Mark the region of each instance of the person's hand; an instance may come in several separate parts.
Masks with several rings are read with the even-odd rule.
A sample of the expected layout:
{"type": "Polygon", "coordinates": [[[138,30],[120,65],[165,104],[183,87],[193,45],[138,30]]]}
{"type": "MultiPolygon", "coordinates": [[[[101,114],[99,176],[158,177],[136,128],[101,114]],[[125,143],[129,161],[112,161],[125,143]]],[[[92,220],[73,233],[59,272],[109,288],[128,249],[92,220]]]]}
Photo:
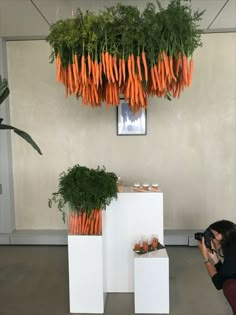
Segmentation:
{"type": "MultiPolygon", "coordinates": [[[[212,251],[212,250],[207,248],[205,244],[205,240],[203,236],[201,241],[198,241],[198,246],[201,252],[204,259],[204,260],[208,260],[206,259],[211,258],[214,263],[215,264],[219,262],[219,260],[215,252],[216,251],[212,251]]],[[[213,242],[211,242],[211,248],[214,250],[215,250],[215,247],[213,242]]]]}
{"type": "Polygon", "coordinates": [[[217,251],[221,248],[221,243],[217,240],[215,238],[212,240],[213,248],[214,249],[217,251]]]}
{"type": "Polygon", "coordinates": [[[205,240],[203,236],[201,241],[198,241],[198,246],[201,252],[204,259],[207,260],[209,256],[209,252],[207,248],[206,249],[205,240]]]}
{"type": "Polygon", "coordinates": [[[211,249],[213,250],[209,250],[208,253],[209,257],[211,258],[214,263],[215,264],[219,262],[218,255],[217,257],[215,245],[213,241],[211,241],[211,249]]]}

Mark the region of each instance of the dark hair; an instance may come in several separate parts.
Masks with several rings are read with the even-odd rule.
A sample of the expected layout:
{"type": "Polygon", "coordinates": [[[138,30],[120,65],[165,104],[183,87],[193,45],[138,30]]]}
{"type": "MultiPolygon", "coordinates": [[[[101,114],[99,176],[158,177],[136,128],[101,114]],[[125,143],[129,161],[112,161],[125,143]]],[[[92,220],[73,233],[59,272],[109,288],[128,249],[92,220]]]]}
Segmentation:
{"type": "Polygon", "coordinates": [[[222,234],[222,238],[223,238],[221,242],[223,248],[229,243],[232,238],[236,238],[236,224],[230,221],[226,220],[221,220],[211,224],[208,228],[216,231],[222,234]]]}

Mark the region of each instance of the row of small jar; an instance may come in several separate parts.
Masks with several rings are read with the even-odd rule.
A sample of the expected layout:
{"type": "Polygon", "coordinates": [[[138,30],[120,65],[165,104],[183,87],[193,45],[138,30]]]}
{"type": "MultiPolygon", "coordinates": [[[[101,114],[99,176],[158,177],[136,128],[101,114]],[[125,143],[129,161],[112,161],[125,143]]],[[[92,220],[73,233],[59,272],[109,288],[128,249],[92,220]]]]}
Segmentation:
{"type": "Polygon", "coordinates": [[[159,187],[158,183],[154,183],[150,185],[147,183],[139,184],[141,183],[135,183],[133,186],[134,189],[142,189],[147,191],[150,190],[158,190],[159,188],[159,187]]]}
{"type": "MultiPolygon", "coordinates": [[[[145,190],[153,189],[158,190],[159,188],[159,187],[158,183],[152,183],[151,185],[147,183],[139,184],[141,183],[134,183],[133,187],[136,188],[142,189],[145,190]]],[[[121,178],[122,177],[118,177],[117,184],[119,186],[123,186],[123,182],[121,178]]]]}
{"type": "Polygon", "coordinates": [[[156,249],[159,243],[158,235],[156,234],[154,234],[150,237],[144,236],[143,235],[141,239],[137,240],[134,241],[134,250],[137,251],[141,250],[141,248],[143,252],[148,251],[148,246],[150,246],[153,248],[151,249],[156,249]]]}

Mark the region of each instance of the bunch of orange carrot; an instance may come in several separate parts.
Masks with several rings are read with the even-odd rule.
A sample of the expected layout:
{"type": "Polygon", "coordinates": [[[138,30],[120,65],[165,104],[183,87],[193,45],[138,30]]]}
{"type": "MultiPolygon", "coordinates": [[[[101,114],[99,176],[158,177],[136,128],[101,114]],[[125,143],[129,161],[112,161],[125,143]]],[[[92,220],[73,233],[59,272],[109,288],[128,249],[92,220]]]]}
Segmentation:
{"type": "Polygon", "coordinates": [[[168,92],[170,96],[179,98],[181,93],[186,86],[190,86],[192,81],[193,69],[193,60],[188,61],[188,59],[185,54],[179,53],[177,57],[171,56],[173,55],[168,56],[164,50],[159,55],[157,64],[153,64],[150,69],[151,81],[148,86],[148,95],[162,97],[168,92]]]}
{"type": "Polygon", "coordinates": [[[78,212],[71,211],[69,217],[69,233],[73,235],[101,235],[102,233],[102,210],[100,209],[94,209],[89,215],[84,211],[77,213],[78,212]]]}
{"type": "Polygon", "coordinates": [[[148,63],[145,51],[143,49],[142,53],[135,56],[132,52],[125,60],[124,56],[119,58],[115,55],[111,55],[108,51],[100,53],[100,58],[92,59],[90,54],[80,56],[73,54],[73,61],[66,66],[62,66],[60,55],[56,55],[57,80],[64,84],[66,92],[66,98],[69,94],[73,94],[77,97],[81,96],[83,105],[91,105],[92,107],[101,106],[104,101],[107,109],[112,105],[119,105],[120,101],[120,94],[123,94],[125,99],[129,102],[130,107],[134,112],[147,107],[147,97],[152,96],[164,97],[167,95],[179,98],[181,93],[185,87],[191,85],[193,73],[193,59],[188,60],[187,56],[183,53],[178,53],[177,56],[167,54],[164,50],[159,53],[156,62],[148,63]]]}

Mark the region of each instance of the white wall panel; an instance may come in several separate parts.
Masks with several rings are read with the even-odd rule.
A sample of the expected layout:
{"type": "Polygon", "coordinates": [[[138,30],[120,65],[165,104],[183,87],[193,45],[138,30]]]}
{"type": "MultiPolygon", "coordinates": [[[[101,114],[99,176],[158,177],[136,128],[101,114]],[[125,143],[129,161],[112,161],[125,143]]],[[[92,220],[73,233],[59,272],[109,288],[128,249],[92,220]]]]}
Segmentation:
{"type": "Polygon", "coordinates": [[[103,165],[120,175],[125,183],[130,184],[137,181],[150,183],[158,181],[164,194],[164,229],[188,229],[203,228],[212,221],[223,218],[235,220],[235,139],[236,75],[235,70],[236,34],[209,34],[203,36],[203,47],[198,49],[194,55],[195,69],[192,87],[185,90],[180,99],[169,101],[156,98],[149,99],[147,118],[148,136],[136,136],[120,137],[116,135],[116,109],[82,107],[81,101],[71,97],[65,99],[63,86],[55,82],[55,65],[49,64],[50,47],[43,41],[11,42],[7,44],[9,79],[11,94],[10,100],[12,124],[29,132],[43,150],[43,156],[39,156],[30,146],[17,136],[13,136],[13,160],[16,218],[16,229],[61,229],[65,227],[57,210],[47,208],[47,200],[57,188],[59,174],[68,167],[78,163],[92,167],[103,165]]]}

